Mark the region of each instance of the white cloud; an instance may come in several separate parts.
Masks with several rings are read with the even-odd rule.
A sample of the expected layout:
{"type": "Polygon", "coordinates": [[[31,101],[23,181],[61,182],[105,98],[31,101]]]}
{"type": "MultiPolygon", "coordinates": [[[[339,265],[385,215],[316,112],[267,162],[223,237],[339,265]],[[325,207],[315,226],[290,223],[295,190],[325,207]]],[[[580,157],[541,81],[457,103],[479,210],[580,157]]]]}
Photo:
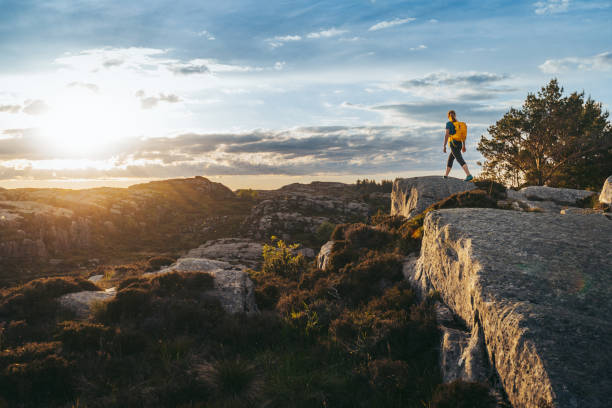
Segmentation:
{"type": "Polygon", "coordinates": [[[547,0],[545,1],[541,1],[534,3],[535,13],[540,15],[558,13],[565,12],[569,9],[570,0],[547,0]]]}
{"type": "Polygon", "coordinates": [[[215,40],[216,38],[213,34],[206,30],[203,30],[199,32],[198,31],[197,35],[203,37],[204,37],[208,40],[215,40]]]}
{"type": "Polygon", "coordinates": [[[277,36],[265,40],[271,47],[275,48],[283,46],[286,42],[292,42],[301,41],[302,37],[299,35],[286,35],[284,36],[277,36]]]}
{"type": "Polygon", "coordinates": [[[410,48],[409,50],[414,51],[427,49],[427,46],[422,44],[420,45],[419,46],[410,48]]]}
{"type": "Polygon", "coordinates": [[[307,33],[307,38],[315,39],[322,38],[328,38],[337,36],[348,32],[347,30],[343,30],[334,28],[329,28],[331,29],[326,29],[316,32],[312,32],[308,34],[307,33]]]}
{"type": "Polygon", "coordinates": [[[415,20],[415,18],[407,18],[399,19],[401,18],[397,18],[389,21],[381,21],[370,27],[368,31],[375,31],[388,28],[399,25],[405,24],[415,20]]]}
{"type": "Polygon", "coordinates": [[[608,51],[590,57],[581,58],[577,57],[570,57],[559,59],[553,59],[547,60],[538,67],[542,72],[549,73],[557,73],[569,70],[598,71],[607,71],[612,69],[612,52],[608,51]]]}
{"type": "Polygon", "coordinates": [[[276,70],[281,70],[285,68],[286,62],[284,61],[277,61],[274,66],[275,71],[276,70]]]}

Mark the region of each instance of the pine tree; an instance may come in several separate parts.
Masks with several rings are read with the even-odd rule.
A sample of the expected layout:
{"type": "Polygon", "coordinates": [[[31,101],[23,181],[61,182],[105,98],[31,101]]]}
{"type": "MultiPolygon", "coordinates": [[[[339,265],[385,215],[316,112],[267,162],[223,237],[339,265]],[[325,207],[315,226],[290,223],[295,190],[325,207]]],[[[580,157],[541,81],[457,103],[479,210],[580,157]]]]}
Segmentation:
{"type": "Polygon", "coordinates": [[[609,113],[602,108],[602,104],[590,98],[584,99],[584,92],[580,93],[575,92],[565,98],[556,78],[552,80],[536,94],[529,93],[521,109],[512,108],[495,124],[488,128],[489,138],[483,135],[477,148],[485,158],[482,175],[511,186],[542,185],[562,187],[599,189],[606,178],[612,174],[612,126],[608,120],[609,113]]]}

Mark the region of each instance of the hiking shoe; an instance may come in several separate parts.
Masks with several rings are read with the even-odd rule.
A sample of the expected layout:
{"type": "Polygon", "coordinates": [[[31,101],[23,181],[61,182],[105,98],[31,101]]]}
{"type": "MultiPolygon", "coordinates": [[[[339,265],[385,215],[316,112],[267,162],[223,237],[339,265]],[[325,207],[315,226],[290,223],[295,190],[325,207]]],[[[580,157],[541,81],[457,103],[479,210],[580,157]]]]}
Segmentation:
{"type": "Polygon", "coordinates": [[[473,176],[472,175],[468,175],[464,180],[465,181],[469,181],[473,179],[473,176]]]}
{"type": "Polygon", "coordinates": [[[443,176],[444,179],[448,179],[448,176],[443,176]]]}

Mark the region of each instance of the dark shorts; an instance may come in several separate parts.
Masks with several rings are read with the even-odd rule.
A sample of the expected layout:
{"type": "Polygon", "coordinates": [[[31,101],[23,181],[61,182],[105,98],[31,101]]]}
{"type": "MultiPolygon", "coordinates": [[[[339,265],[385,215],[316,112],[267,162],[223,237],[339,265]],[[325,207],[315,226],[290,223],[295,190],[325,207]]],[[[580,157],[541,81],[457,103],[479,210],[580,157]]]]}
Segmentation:
{"type": "Polygon", "coordinates": [[[447,163],[447,167],[451,168],[455,159],[462,166],[466,164],[462,156],[461,150],[463,145],[463,143],[459,141],[451,140],[449,145],[451,152],[449,155],[447,163]]]}

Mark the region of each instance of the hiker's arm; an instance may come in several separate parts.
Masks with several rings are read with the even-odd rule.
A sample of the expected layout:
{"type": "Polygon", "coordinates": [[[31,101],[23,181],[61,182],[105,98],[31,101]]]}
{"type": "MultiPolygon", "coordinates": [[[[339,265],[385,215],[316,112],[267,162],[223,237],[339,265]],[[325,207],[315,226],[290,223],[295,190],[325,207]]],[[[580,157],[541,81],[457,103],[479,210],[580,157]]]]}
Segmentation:
{"type": "Polygon", "coordinates": [[[446,153],[446,148],[449,136],[449,131],[447,128],[446,130],[444,142],[443,152],[446,153]]]}
{"type": "Polygon", "coordinates": [[[462,152],[465,153],[466,151],[465,142],[463,142],[462,145],[462,152]]]}

